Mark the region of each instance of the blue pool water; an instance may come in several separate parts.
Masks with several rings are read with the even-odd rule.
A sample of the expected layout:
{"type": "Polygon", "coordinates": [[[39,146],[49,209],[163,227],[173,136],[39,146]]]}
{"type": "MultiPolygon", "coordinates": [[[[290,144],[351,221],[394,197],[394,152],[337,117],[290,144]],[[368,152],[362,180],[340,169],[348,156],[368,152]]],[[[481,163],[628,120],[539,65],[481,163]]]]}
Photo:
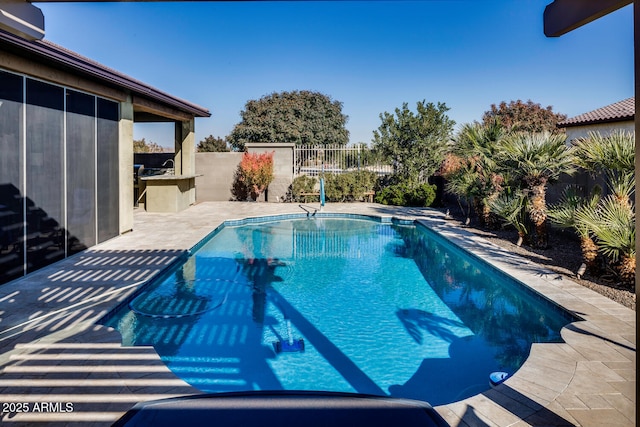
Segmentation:
{"type": "Polygon", "coordinates": [[[149,284],[103,322],[121,332],[124,345],[153,345],[167,366],[185,381],[205,392],[220,392],[254,390],[318,390],[351,392],[411,398],[437,405],[456,401],[489,389],[489,375],[494,371],[516,372],[528,355],[532,342],[561,342],[560,328],[576,319],[425,227],[367,220],[317,217],[221,227],[181,265],[149,284]]]}

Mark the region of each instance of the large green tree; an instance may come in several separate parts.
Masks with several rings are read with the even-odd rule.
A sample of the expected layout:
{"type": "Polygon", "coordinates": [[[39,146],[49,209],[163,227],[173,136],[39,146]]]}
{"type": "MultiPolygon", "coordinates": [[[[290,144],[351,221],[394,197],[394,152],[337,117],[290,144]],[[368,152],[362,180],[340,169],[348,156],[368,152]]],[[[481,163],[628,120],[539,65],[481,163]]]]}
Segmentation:
{"type": "Polygon", "coordinates": [[[318,145],[335,144],[344,145],[348,143],[349,133],[345,126],[348,119],[342,112],[342,103],[333,100],[328,96],[318,92],[306,91],[285,91],[264,96],[257,100],[251,100],[246,103],[245,108],[241,113],[241,122],[235,126],[228,138],[231,145],[235,150],[243,151],[246,143],[256,142],[265,143],[294,143],[298,145],[318,145]]]}
{"type": "Polygon", "coordinates": [[[406,102],[392,114],[385,112],[379,115],[382,123],[374,133],[373,144],[373,149],[394,164],[396,179],[411,186],[415,186],[421,182],[425,182],[441,165],[447,152],[455,122],[448,117],[446,113],[449,109],[444,103],[433,104],[424,100],[417,103],[415,113],[409,109],[406,102]]]}
{"type": "Polygon", "coordinates": [[[226,139],[218,137],[214,137],[213,135],[210,135],[198,143],[197,148],[197,152],[226,152],[230,151],[226,139]]]}
{"type": "Polygon", "coordinates": [[[499,105],[492,104],[489,110],[484,112],[482,118],[484,124],[490,124],[497,119],[509,131],[538,132],[543,132],[545,131],[554,133],[558,132],[557,123],[568,117],[564,114],[553,112],[553,106],[542,107],[541,104],[529,100],[526,102],[519,100],[508,102],[502,101],[499,105]]]}

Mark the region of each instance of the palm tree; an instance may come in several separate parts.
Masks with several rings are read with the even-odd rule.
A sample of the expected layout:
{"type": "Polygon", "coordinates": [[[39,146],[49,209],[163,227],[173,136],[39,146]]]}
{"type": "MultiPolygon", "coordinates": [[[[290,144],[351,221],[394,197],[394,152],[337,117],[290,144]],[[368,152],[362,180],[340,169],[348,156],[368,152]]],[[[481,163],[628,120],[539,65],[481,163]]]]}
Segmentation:
{"type": "Polygon", "coordinates": [[[470,208],[477,193],[476,185],[475,172],[472,166],[466,162],[461,162],[454,171],[449,171],[445,176],[447,180],[445,187],[446,191],[456,195],[461,209],[466,215],[465,225],[469,225],[470,221],[470,208]],[[466,206],[466,210],[462,205],[461,200],[464,200],[466,206]]]}
{"type": "Polygon", "coordinates": [[[631,197],[635,188],[635,137],[633,133],[617,131],[604,138],[600,133],[590,132],[588,139],[579,139],[574,143],[577,162],[582,167],[593,174],[602,173],[605,177],[609,189],[621,204],[631,204],[631,197]]]}
{"type": "Polygon", "coordinates": [[[595,212],[590,213],[586,212],[578,217],[592,228],[599,249],[612,263],[623,283],[632,286],[635,275],[635,218],[632,197],[635,191],[635,135],[629,132],[617,131],[604,138],[600,133],[589,133],[588,138],[579,140],[574,143],[578,163],[584,168],[594,174],[601,173],[605,176],[609,190],[613,193],[602,201],[595,212]]]}
{"type": "Polygon", "coordinates": [[[572,174],[575,170],[572,150],[564,144],[567,136],[545,132],[540,133],[516,133],[505,138],[499,148],[502,167],[513,176],[514,180],[519,183],[528,201],[528,213],[536,233],[536,246],[543,248],[547,246],[548,236],[546,227],[547,219],[546,194],[547,185],[557,180],[562,173],[572,174]]]}
{"type": "Polygon", "coordinates": [[[629,132],[621,131],[616,131],[605,137],[595,132],[590,132],[587,139],[579,139],[574,142],[577,164],[593,174],[600,173],[604,174],[609,187],[618,198],[622,200],[627,196],[626,192],[630,176],[634,174],[635,168],[635,135],[629,132]]]}
{"type": "Polygon", "coordinates": [[[527,208],[527,198],[522,191],[518,190],[512,194],[508,191],[501,194],[496,198],[489,202],[489,206],[492,212],[502,218],[505,223],[514,227],[518,233],[518,240],[516,244],[519,248],[524,243],[528,243],[527,208]]]}
{"type": "Polygon", "coordinates": [[[579,277],[584,273],[583,268],[588,270],[591,273],[597,273],[597,265],[598,247],[592,238],[588,224],[578,220],[578,215],[583,216],[587,213],[591,213],[595,211],[601,198],[602,189],[598,186],[594,187],[590,196],[585,198],[581,194],[580,188],[574,185],[570,185],[564,189],[563,193],[559,201],[548,209],[548,217],[553,223],[562,228],[573,228],[576,232],[580,240],[583,263],[578,271],[577,276],[579,277]]]}
{"type": "Polygon", "coordinates": [[[635,282],[635,213],[632,204],[621,204],[615,195],[609,195],[602,200],[597,209],[590,212],[586,210],[576,214],[577,220],[587,225],[594,235],[600,252],[611,260],[615,270],[623,284],[631,288],[635,282]]]}
{"type": "Polygon", "coordinates": [[[496,199],[502,190],[505,178],[497,172],[496,155],[496,150],[505,135],[505,130],[497,118],[486,124],[475,123],[463,125],[456,138],[452,153],[462,160],[462,167],[447,177],[449,182],[448,190],[455,194],[462,195],[472,203],[482,225],[492,227],[498,222],[489,207],[491,201],[496,199]]]}

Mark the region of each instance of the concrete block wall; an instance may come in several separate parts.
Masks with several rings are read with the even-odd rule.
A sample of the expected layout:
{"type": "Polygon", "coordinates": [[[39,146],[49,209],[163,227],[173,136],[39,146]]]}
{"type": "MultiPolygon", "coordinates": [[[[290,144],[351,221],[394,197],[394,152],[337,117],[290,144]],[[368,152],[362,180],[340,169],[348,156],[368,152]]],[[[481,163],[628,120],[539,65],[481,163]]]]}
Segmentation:
{"type": "Polygon", "coordinates": [[[242,158],[242,152],[198,152],[195,156],[195,164],[196,174],[202,174],[196,178],[196,202],[215,201],[227,201],[232,200],[232,195],[231,191],[234,175],[242,158]]]}
{"type": "MultiPolygon", "coordinates": [[[[226,201],[234,199],[231,190],[235,173],[242,158],[243,152],[198,152],[195,156],[195,162],[196,174],[203,175],[196,178],[196,202],[213,201],[226,201]]],[[[266,195],[266,202],[283,202],[294,177],[294,144],[258,143],[247,143],[246,147],[248,152],[257,153],[274,152],[274,181],[269,185],[266,195]]],[[[258,200],[264,200],[264,195],[258,200]]]]}

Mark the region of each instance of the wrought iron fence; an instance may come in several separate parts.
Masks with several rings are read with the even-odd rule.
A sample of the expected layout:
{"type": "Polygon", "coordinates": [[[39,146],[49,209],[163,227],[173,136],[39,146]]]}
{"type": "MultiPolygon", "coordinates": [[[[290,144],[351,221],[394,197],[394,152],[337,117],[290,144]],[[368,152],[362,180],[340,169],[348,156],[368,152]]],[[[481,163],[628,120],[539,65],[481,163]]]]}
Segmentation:
{"type": "Polygon", "coordinates": [[[296,177],[301,175],[316,176],[324,173],[339,174],[352,171],[367,170],[374,172],[381,176],[390,174],[394,171],[392,165],[386,163],[381,160],[377,153],[365,145],[359,144],[348,146],[332,145],[298,146],[294,148],[294,172],[296,177]]]}

